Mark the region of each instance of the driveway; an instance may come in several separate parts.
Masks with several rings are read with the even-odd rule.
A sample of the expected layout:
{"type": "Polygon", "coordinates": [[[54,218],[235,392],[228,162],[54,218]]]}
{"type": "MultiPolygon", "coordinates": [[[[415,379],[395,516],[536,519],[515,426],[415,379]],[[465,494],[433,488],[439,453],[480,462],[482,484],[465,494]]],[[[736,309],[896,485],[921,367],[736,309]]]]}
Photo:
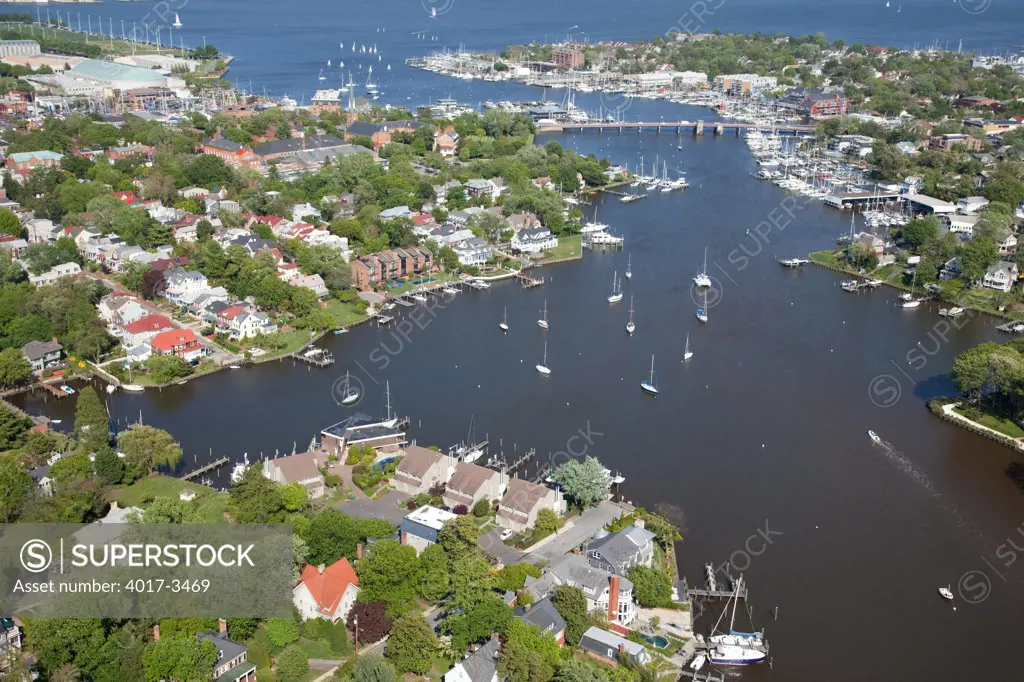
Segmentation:
{"type": "Polygon", "coordinates": [[[408,498],[408,496],[398,491],[390,491],[376,500],[367,498],[345,501],[336,504],[335,508],[351,516],[363,518],[379,518],[387,520],[397,526],[409,512],[404,506],[399,506],[400,502],[408,498]]]}
{"type": "Polygon", "coordinates": [[[575,517],[555,534],[544,539],[525,554],[523,560],[533,563],[543,560],[549,561],[571,551],[592,537],[607,524],[628,512],[630,508],[608,501],[603,501],[597,506],[586,511],[582,515],[575,517]]]}

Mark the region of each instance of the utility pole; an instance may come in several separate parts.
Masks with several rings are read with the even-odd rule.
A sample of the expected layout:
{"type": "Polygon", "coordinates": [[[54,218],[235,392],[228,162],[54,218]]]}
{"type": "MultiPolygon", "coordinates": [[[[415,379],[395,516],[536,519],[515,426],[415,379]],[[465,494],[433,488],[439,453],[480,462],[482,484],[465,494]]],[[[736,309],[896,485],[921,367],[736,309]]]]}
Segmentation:
{"type": "Polygon", "coordinates": [[[354,618],[354,636],[355,654],[358,655],[358,618],[357,614],[354,618]]]}

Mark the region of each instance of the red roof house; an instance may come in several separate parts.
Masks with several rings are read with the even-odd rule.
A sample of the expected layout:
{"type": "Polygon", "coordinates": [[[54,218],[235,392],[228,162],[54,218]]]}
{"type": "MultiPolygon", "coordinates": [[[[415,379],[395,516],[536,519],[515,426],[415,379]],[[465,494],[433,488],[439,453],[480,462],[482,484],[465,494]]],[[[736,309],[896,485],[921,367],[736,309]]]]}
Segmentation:
{"type": "Polygon", "coordinates": [[[300,580],[293,590],[293,603],[299,611],[304,621],[313,618],[326,618],[333,622],[346,619],[358,593],[358,577],[347,559],[344,557],[329,566],[320,566],[306,565],[302,572],[300,580]]]}
{"type": "Polygon", "coordinates": [[[204,348],[192,330],[185,328],[177,328],[159,333],[150,340],[150,345],[154,354],[163,355],[175,355],[187,361],[191,361],[200,358],[204,353],[204,348]]]}

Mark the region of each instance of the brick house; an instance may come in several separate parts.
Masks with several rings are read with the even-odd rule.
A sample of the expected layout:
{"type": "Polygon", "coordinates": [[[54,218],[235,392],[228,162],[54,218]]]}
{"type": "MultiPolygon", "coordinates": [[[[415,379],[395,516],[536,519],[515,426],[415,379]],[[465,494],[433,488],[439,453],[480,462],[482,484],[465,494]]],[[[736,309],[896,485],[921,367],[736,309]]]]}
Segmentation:
{"type": "Polygon", "coordinates": [[[369,137],[373,142],[375,152],[391,141],[391,132],[388,124],[373,123],[357,120],[350,123],[345,129],[344,138],[347,143],[357,137],[369,137]]]}
{"type": "Polygon", "coordinates": [[[561,69],[569,70],[574,69],[582,69],[585,64],[585,57],[582,51],[578,49],[566,46],[560,46],[552,48],[551,61],[561,69]]]}
{"type": "Polygon", "coordinates": [[[23,152],[11,154],[7,160],[7,167],[21,173],[27,172],[37,167],[55,167],[60,165],[63,155],[52,151],[44,150],[43,151],[23,152]]]}
{"type": "Polygon", "coordinates": [[[256,167],[260,165],[259,157],[251,149],[240,144],[226,139],[210,139],[205,140],[199,153],[217,156],[230,166],[243,166],[256,167]]]}

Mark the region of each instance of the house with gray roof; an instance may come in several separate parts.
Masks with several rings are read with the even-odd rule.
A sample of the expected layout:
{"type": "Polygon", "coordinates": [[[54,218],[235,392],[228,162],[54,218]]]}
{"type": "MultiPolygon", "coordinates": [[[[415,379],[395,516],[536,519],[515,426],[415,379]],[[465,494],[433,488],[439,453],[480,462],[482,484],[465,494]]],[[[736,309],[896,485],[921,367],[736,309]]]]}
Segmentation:
{"type": "Polygon", "coordinates": [[[41,372],[47,369],[61,365],[62,345],[55,341],[30,341],[20,348],[22,355],[31,367],[33,372],[41,372]]]}
{"type": "Polygon", "coordinates": [[[566,622],[560,615],[549,598],[545,598],[533,604],[517,607],[514,612],[514,616],[528,624],[538,627],[543,634],[554,636],[559,645],[565,644],[565,634],[566,622]]]}
{"type": "Polygon", "coordinates": [[[449,466],[447,457],[435,451],[416,445],[410,445],[403,450],[404,457],[398,465],[391,482],[397,490],[408,495],[414,495],[428,491],[433,487],[447,480],[449,466]]]}
{"type": "Polygon", "coordinates": [[[638,519],[633,525],[616,532],[605,534],[601,532],[590,541],[587,547],[587,559],[592,566],[620,575],[625,575],[630,567],[638,565],[651,566],[653,559],[655,534],[647,530],[642,519],[638,519]]]}
{"type": "Polygon", "coordinates": [[[496,519],[498,524],[505,528],[521,533],[536,523],[537,515],[541,509],[547,508],[560,515],[566,510],[562,493],[558,490],[549,488],[545,485],[524,479],[513,478],[509,483],[506,492],[500,500],[496,519]]]}
{"type": "Polygon", "coordinates": [[[631,659],[634,663],[645,664],[650,661],[650,655],[643,645],[631,641],[611,632],[595,627],[590,627],[582,637],[578,647],[593,657],[603,662],[616,666],[623,657],[631,659]]]}
{"type": "Polygon", "coordinates": [[[634,596],[633,584],[626,578],[590,565],[587,559],[579,554],[569,554],[560,557],[544,568],[540,578],[527,577],[523,589],[531,594],[536,602],[551,595],[557,587],[564,585],[578,588],[586,598],[588,612],[599,611],[606,614],[609,622],[627,626],[636,618],[637,612],[634,596]]]}
{"type": "Polygon", "coordinates": [[[498,471],[463,461],[456,465],[454,472],[448,482],[443,499],[446,505],[453,508],[460,504],[470,508],[478,501],[482,499],[495,500],[500,499],[504,490],[503,475],[498,471]]]}
{"type": "Polygon", "coordinates": [[[468,652],[462,661],[458,663],[442,677],[443,682],[499,682],[499,675],[497,665],[497,661],[501,648],[500,642],[496,634],[484,644],[468,652]]]}
{"type": "Polygon", "coordinates": [[[196,634],[200,641],[209,642],[217,648],[218,655],[211,674],[211,679],[217,682],[250,682],[255,680],[256,665],[248,660],[247,656],[248,650],[247,646],[228,639],[226,631],[226,622],[220,619],[220,632],[200,632],[196,634]]]}

